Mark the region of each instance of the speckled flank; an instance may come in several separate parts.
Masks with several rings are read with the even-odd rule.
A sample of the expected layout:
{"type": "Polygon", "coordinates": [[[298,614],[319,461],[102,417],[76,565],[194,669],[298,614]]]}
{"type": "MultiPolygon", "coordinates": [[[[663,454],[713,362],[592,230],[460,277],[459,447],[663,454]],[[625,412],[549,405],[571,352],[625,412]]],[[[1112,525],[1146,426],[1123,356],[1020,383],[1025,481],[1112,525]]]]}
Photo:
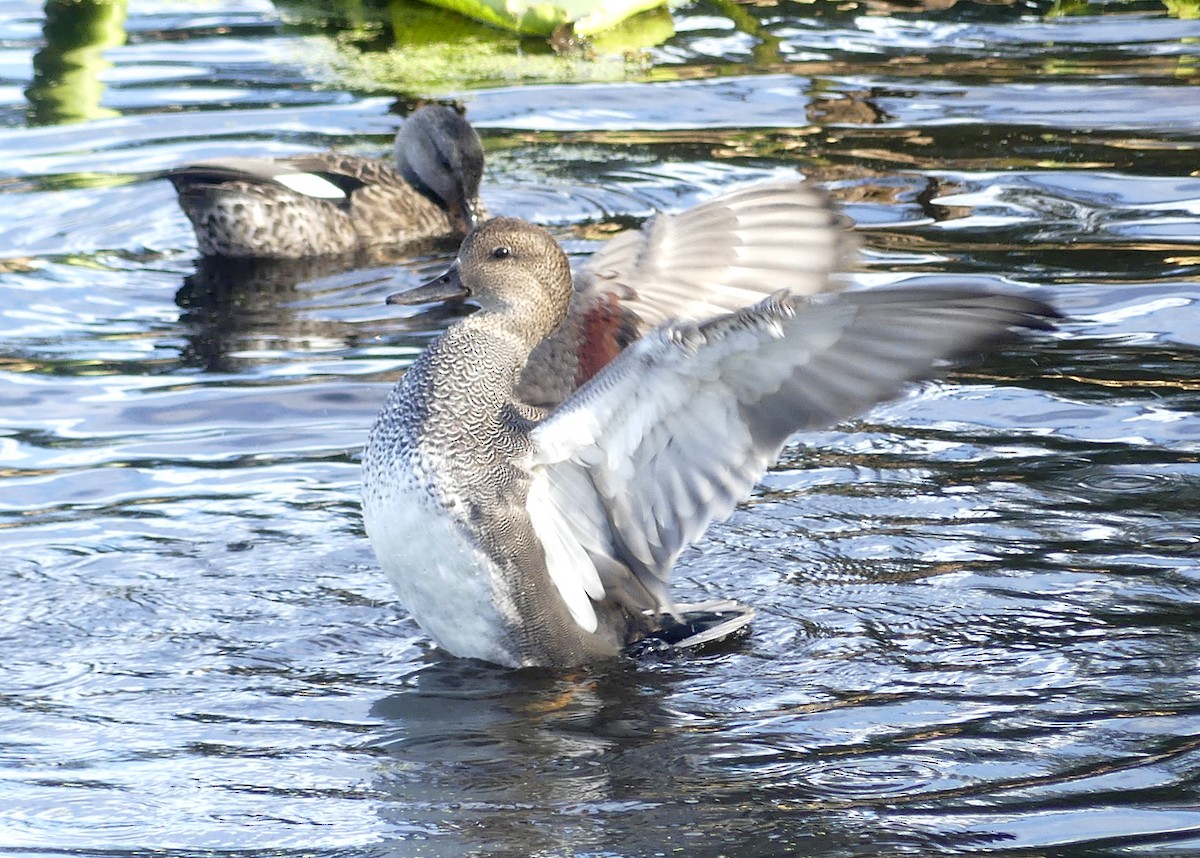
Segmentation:
{"type": "Polygon", "coordinates": [[[352,192],[348,204],[309,197],[276,185],[242,181],[211,185],[188,185],[179,191],[180,205],[193,224],[200,253],[207,256],[286,258],[339,254],[378,245],[401,244],[453,232],[448,212],[410,186],[393,169],[370,162],[354,164],[346,158],[339,158],[340,166],[372,174],[373,183],[352,192]]]}

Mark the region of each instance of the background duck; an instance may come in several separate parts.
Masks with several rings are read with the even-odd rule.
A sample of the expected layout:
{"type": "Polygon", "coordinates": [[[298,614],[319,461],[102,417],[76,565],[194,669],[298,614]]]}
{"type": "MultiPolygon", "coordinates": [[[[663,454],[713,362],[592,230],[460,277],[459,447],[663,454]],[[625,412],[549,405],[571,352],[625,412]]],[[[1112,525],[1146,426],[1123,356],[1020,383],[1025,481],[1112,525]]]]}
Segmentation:
{"type": "Polygon", "coordinates": [[[444,105],[429,104],[413,112],[398,130],[395,142],[395,165],[335,152],[306,154],[279,159],[231,158],[201,162],[173,169],[164,174],[176,187],[180,205],[194,226],[200,253],[205,256],[291,259],[347,253],[378,245],[398,244],[455,234],[465,235],[484,213],[478,196],[484,163],[483,147],[477,133],[457,111],[444,105]]]}

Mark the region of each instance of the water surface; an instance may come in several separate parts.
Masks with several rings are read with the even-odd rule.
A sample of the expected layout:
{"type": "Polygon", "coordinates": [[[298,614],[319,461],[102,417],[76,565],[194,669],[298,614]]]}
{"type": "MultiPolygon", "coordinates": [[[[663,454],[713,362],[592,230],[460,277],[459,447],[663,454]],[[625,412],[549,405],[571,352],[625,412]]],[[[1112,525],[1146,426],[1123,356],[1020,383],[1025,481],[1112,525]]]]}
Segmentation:
{"type": "Polygon", "coordinates": [[[321,15],[297,4],[147,1],[45,39],[39,4],[0,2],[0,696],[0,851],[8,855],[696,855],[1191,855],[1200,850],[1200,175],[1200,24],[1184,4],[700,3],[675,10],[672,35],[616,59],[559,60],[544,46],[405,6],[321,15]],[[616,229],[760,178],[799,171],[828,186],[858,223],[865,254],[860,287],[889,282],[998,284],[1055,301],[1069,316],[1058,333],[1021,344],[833,430],[797,437],[748,502],[679,563],[678,597],[730,596],[760,609],[751,635],[736,644],[686,658],[653,655],[571,673],[511,672],[440,657],[392,597],[361,530],[357,455],[388,386],[454,314],[384,307],[385,294],[437,272],[454,248],[435,245],[372,260],[361,270],[302,265],[231,272],[197,262],[191,229],[155,169],[219,154],[279,154],[332,147],[384,157],[403,102],[434,92],[462,99],[486,141],[488,208],[547,223],[581,256],[616,229]],[[498,61],[411,83],[412,68],[394,62],[392,17],[434,50],[439,31],[498,61]]]}

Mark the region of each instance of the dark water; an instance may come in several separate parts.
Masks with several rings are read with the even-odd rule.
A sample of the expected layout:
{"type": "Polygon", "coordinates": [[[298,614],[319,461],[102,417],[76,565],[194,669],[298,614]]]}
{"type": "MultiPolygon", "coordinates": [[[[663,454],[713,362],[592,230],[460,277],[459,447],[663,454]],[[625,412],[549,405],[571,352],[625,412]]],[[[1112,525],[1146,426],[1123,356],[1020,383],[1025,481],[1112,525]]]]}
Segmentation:
{"type": "Polygon", "coordinates": [[[1200,854],[1200,26],[1187,2],[1073,4],[699,3],[675,11],[675,36],[617,59],[558,60],[540,45],[409,9],[354,8],[332,14],[259,2],[156,0],[51,23],[47,49],[39,4],[0,1],[0,853],[11,855],[564,856],[1191,855],[1200,854]],[[437,269],[450,249],[436,246],[348,273],[303,266],[242,274],[195,266],[194,238],[167,185],[144,172],[225,152],[277,154],[332,146],[383,156],[395,123],[393,97],[461,96],[486,139],[488,208],[549,223],[582,254],[608,229],[764,176],[800,171],[829,186],[859,224],[866,257],[861,283],[984,281],[1054,299],[1071,317],[1056,335],[1027,343],[830,432],[800,437],[747,503],[679,564],[675,590],[684,600],[717,593],[757,605],[761,615],[746,641],[699,657],[642,659],[568,674],[512,673],[439,657],[393,600],[359,523],[357,451],[389,384],[449,316],[385,308],[382,296],[437,269]],[[427,80],[374,83],[368,60],[418,58],[440,31],[493,64],[422,64],[427,80]]]}

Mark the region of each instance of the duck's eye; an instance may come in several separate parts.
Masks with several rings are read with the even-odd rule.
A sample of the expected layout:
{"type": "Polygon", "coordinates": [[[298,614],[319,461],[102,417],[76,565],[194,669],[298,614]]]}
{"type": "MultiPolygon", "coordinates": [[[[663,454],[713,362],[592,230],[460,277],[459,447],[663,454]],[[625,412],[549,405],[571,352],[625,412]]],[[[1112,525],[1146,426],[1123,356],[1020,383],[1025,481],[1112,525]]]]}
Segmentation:
{"type": "Polygon", "coordinates": [[[497,259],[505,259],[510,257],[513,253],[512,249],[507,246],[497,246],[491,253],[492,258],[497,259]]]}

